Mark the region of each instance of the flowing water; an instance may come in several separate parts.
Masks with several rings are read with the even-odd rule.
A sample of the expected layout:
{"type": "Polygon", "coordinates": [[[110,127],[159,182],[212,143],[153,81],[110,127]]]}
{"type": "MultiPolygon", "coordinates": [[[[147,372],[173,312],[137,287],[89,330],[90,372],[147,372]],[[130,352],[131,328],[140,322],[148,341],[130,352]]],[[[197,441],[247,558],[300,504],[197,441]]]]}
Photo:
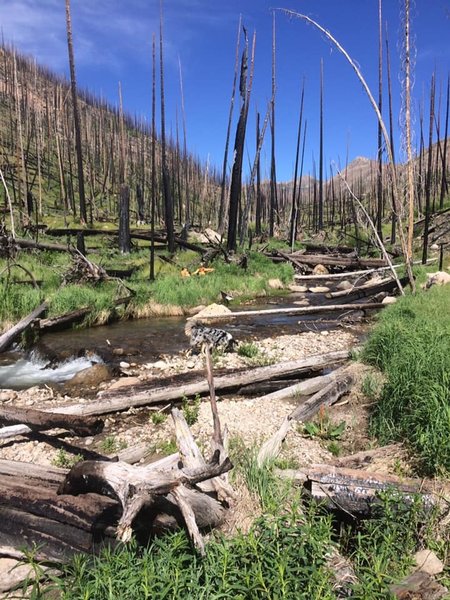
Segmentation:
{"type": "MultiPolygon", "coordinates": [[[[189,341],[184,332],[186,317],[156,317],[131,321],[119,322],[103,326],[45,334],[31,354],[24,354],[18,351],[0,356],[0,388],[24,389],[34,385],[49,383],[62,383],[68,380],[79,371],[103,360],[108,363],[116,364],[121,360],[140,364],[157,360],[163,355],[174,354],[189,348],[189,341]]],[[[337,326],[336,315],[301,315],[257,315],[241,318],[236,323],[232,320],[216,325],[229,331],[237,341],[250,341],[277,335],[300,333],[300,331],[330,329],[337,326]]],[[[248,309],[259,310],[277,307],[292,307],[292,296],[267,301],[262,305],[253,305],[248,309]]]]}

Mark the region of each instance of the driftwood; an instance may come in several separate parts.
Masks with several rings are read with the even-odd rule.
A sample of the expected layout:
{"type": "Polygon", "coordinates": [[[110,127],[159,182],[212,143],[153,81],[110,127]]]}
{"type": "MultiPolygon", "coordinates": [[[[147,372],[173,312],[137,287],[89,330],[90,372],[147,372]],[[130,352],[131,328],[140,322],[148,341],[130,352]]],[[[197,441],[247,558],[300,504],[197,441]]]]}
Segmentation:
{"type": "Polygon", "coordinates": [[[194,317],[198,321],[206,321],[227,320],[240,317],[246,317],[261,316],[279,314],[296,314],[303,315],[345,311],[353,310],[357,311],[364,310],[375,310],[386,307],[380,302],[364,303],[332,304],[328,305],[282,308],[251,311],[238,311],[230,312],[225,314],[205,315],[194,317]]]}
{"type": "MultiPolygon", "coordinates": [[[[363,285],[353,287],[346,290],[340,290],[326,294],[326,298],[344,298],[353,300],[370,296],[377,294],[381,292],[388,293],[394,291],[397,287],[397,282],[391,278],[387,278],[377,282],[368,282],[363,285]]],[[[402,286],[407,285],[409,280],[405,277],[399,280],[402,286]]]]}
{"type": "Polygon", "coordinates": [[[326,375],[313,377],[286,387],[286,380],[283,388],[259,397],[258,401],[274,401],[294,399],[304,396],[308,396],[320,391],[328,384],[333,382],[342,371],[342,369],[338,369],[326,375]]]}
{"type": "MultiPolygon", "coordinates": [[[[293,277],[298,281],[314,281],[350,279],[369,276],[375,274],[382,274],[383,272],[391,270],[390,266],[354,271],[348,271],[340,273],[324,274],[313,274],[301,275],[297,274],[293,277]]],[[[427,259],[427,264],[431,264],[437,261],[437,258],[427,259]]],[[[399,269],[404,267],[404,264],[393,265],[393,269],[399,269]]],[[[414,261],[413,264],[421,264],[421,261],[414,261]]]]}
{"type": "Polygon", "coordinates": [[[3,404],[0,407],[0,424],[25,424],[29,427],[30,431],[43,431],[51,429],[59,428],[68,430],[79,436],[85,436],[94,435],[102,431],[104,424],[103,419],[88,417],[83,417],[71,415],[45,412],[33,409],[10,406],[3,404]]]}
{"type": "Polygon", "coordinates": [[[348,392],[354,381],[353,375],[347,369],[340,372],[334,381],[332,381],[305,402],[299,406],[290,414],[290,419],[303,422],[310,420],[321,408],[329,406],[337,402],[341,396],[348,392]]]}
{"type": "Polygon", "coordinates": [[[389,587],[390,594],[399,600],[440,600],[448,597],[448,589],[439,583],[429,574],[422,571],[416,571],[397,584],[394,584],[389,587]]]}
{"type": "MultiPolygon", "coordinates": [[[[373,258],[367,258],[349,257],[348,255],[340,256],[333,256],[325,254],[313,254],[291,253],[288,258],[293,262],[303,265],[315,266],[320,264],[325,266],[342,267],[357,269],[363,267],[374,267],[374,268],[387,266],[385,259],[373,258]]],[[[267,253],[267,256],[273,259],[279,258],[282,260],[286,260],[286,256],[283,256],[277,252],[276,256],[267,253]]]]}
{"type": "Polygon", "coordinates": [[[323,501],[327,507],[333,510],[342,511],[356,517],[371,517],[376,516],[380,502],[378,494],[383,491],[392,490],[400,494],[405,503],[409,503],[417,494],[421,497],[424,509],[430,509],[436,507],[444,508],[447,503],[442,499],[449,493],[438,488],[436,482],[426,482],[421,479],[410,479],[355,469],[342,468],[326,465],[317,465],[297,471],[286,472],[283,476],[293,479],[294,483],[302,485],[316,501],[323,501]]]}
{"type": "MultiPolygon", "coordinates": [[[[126,542],[130,539],[135,526],[139,536],[149,536],[155,529],[162,530],[182,524],[187,528],[193,542],[200,552],[204,554],[204,540],[199,530],[216,526],[223,521],[226,508],[235,496],[229,482],[219,477],[233,467],[226,453],[216,406],[212,401],[214,428],[213,444],[218,447],[209,463],[204,459],[194,440],[182,413],[174,407],[172,412],[179,453],[146,466],[132,466],[122,461],[85,461],[77,463],[61,481],[61,471],[50,468],[47,480],[44,467],[22,465],[18,468],[16,464],[0,460],[0,532],[3,545],[17,550],[39,544],[38,559],[62,561],[79,552],[94,553],[98,548],[98,542],[116,544],[116,539],[126,542]]],[[[208,366],[208,379],[212,397],[213,393],[212,372],[208,366]]]]}
{"type": "MultiPolygon", "coordinates": [[[[257,459],[258,465],[261,466],[266,462],[277,457],[281,449],[282,444],[292,425],[295,420],[304,422],[311,419],[322,407],[329,406],[338,401],[341,396],[347,392],[353,383],[353,377],[348,367],[336,371],[332,380],[328,379],[329,383],[323,386],[325,378],[314,378],[318,381],[313,382],[322,388],[315,393],[305,402],[300,405],[284,419],[280,427],[260,448],[257,459]]],[[[308,390],[305,385],[304,390],[308,390]]],[[[312,389],[316,388],[315,384],[312,389]]]]}
{"type": "Polygon", "coordinates": [[[48,309],[48,304],[44,302],[6,332],[0,336],[0,352],[7,350],[10,345],[37,319],[48,309]]]}
{"type": "MultiPolygon", "coordinates": [[[[134,407],[152,405],[181,400],[184,397],[193,397],[199,394],[206,394],[209,390],[208,383],[203,380],[192,383],[170,387],[155,388],[155,382],[149,382],[135,387],[126,394],[119,392],[100,392],[95,402],[88,404],[77,404],[58,408],[57,412],[61,414],[82,415],[99,415],[122,411],[134,407]]],[[[348,358],[348,351],[337,351],[293,361],[243,371],[233,374],[216,377],[214,384],[216,390],[226,390],[235,389],[254,382],[269,380],[273,378],[286,377],[329,367],[348,358]]],[[[6,426],[0,429],[0,439],[26,434],[31,430],[25,425],[6,426]]]]}
{"type": "Polygon", "coordinates": [[[19,247],[24,248],[28,248],[41,250],[61,252],[69,252],[73,249],[67,245],[55,244],[53,243],[37,242],[30,240],[18,238],[15,238],[15,242],[19,247]]]}

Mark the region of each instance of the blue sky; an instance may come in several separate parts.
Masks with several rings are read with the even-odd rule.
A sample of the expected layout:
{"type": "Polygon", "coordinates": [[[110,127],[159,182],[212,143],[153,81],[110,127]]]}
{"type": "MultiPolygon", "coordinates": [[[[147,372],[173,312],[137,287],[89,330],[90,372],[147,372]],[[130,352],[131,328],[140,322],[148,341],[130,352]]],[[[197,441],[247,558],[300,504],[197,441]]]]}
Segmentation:
{"type": "MultiPolygon", "coordinates": [[[[255,106],[264,115],[271,91],[272,8],[286,8],[301,12],[318,21],[334,35],[358,63],[373,92],[377,94],[378,34],[378,0],[164,0],[167,115],[167,129],[175,134],[175,115],[181,111],[179,69],[180,59],[183,74],[188,148],[204,161],[221,167],[223,155],[234,66],[237,26],[240,14],[250,35],[257,30],[255,73],[247,135],[248,157],[254,156],[255,106]]],[[[313,155],[318,162],[320,60],[324,60],[324,114],[325,164],[344,164],[348,148],[349,161],[358,156],[376,157],[376,120],[362,89],[348,63],[313,27],[276,11],[277,44],[276,151],[278,180],[290,180],[293,172],[301,82],[305,79],[305,117],[308,122],[305,167],[310,172],[313,155]]],[[[72,0],[72,17],[78,84],[106,98],[115,105],[118,101],[118,81],[122,86],[124,106],[127,111],[150,119],[151,97],[151,37],[159,32],[159,0],[72,0]]],[[[58,72],[68,74],[64,0],[1,0],[0,21],[4,38],[58,72]]],[[[435,67],[437,75],[437,91],[443,90],[442,115],[444,111],[446,81],[450,65],[450,0],[413,0],[412,22],[416,51],[414,99],[414,119],[418,124],[421,100],[428,101],[430,78],[435,67]]],[[[383,17],[387,25],[391,53],[395,119],[397,124],[400,107],[399,67],[400,4],[399,0],[383,0],[383,17]]],[[[263,171],[269,172],[270,145],[268,138],[262,155],[263,171]]],[[[384,100],[387,108],[387,91],[384,100]]]]}

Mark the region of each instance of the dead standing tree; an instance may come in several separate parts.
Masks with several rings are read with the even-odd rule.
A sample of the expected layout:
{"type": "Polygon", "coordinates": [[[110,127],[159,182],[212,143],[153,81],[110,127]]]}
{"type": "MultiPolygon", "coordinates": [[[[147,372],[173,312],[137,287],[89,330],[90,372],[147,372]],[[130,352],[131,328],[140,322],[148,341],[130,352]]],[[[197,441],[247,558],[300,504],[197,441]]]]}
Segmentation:
{"type": "Polygon", "coordinates": [[[253,75],[256,34],[253,36],[250,72],[248,72],[248,36],[245,28],[243,26],[243,31],[245,39],[245,45],[242,57],[240,79],[241,110],[236,132],[234,150],[235,157],[234,159],[230,189],[229,213],[228,224],[227,250],[232,251],[236,250],[237,240],[237,232],[238,212],[241,198],[242,186],[242,166],[243,160],[246,129],[253,75]]]}
{"type": "Polygon", "coordinates": [[[175,249],[174,227],[173,204],[172,192],[171,192],[169,172],[167,162],[165,126],[165,107],[164,84],[164,70],[163,47],[163,5],[161,0],[160,5],[160,83],[161,105],[161,149],[162,173],[164,200],[165,216],[165,222],[167,234],[168,249],[170,253],[174,253],[175,249]]]}
{"type": "Polygon", "coordinates": [[[389,172],[392,182],[392,188],[393,192],[392,196],[393,210],[397,217],[398,230],[403,254],[405,258],[405,265],[408,277],[412,290],[415,291],[415,282],[412,270],[412,256],[409,250],[401,216],[401,201],[397,174],[395,168],[391,145],[388,133],[383,119],[377,104],[369,87],[358,66],[341,44],[336,39],[332,34],[318,23],[306,15],[287,9],[279,9],[289,16],[301,19],[312,25],[322,33],[344,56],[351,66],[362,85],[376,115],[382,131],[388,157],[388,164],[389,172]]]}
{"type": "Polygon", "coordinates": [[[69,62],[71,81],[71,89],[73,109],[77,163],[78,181],[80,204],[80,218],[85,224],[87,221],[86,202],[85,195],[83,169],[83,161],[82,148],[80,120],[78,106],[78,101],[74,58],[70,6],[70,0],[66,0],[65,4],[66,8],[66,21],[69,62]]]}

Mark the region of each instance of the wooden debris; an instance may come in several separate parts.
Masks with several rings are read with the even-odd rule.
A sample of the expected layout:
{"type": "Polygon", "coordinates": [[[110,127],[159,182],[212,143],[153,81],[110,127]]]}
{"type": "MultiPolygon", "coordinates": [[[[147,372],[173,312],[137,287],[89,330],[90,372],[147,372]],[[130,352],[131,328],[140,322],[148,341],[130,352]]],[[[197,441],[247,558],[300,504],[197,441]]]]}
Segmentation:
{"type": "Polygon", "coordinates": [[[78,252],[73,254],[72,259],[72,263],[64,275],[63,279],[65,284],[94,283],[94,284],[109,279],[109,277],[104,269],[90,261],[80,252],[78,252]]]}
{"type": "Polygon", "coordinates": [[[393,490],[400,494],[405,502],[411,502],[413,497],[417,495],[421,495],[424,508],[428,509],[445,504],[442,500],[446,495],[432,482],[425,482],[421,479],[410,479],[355,469],[342,468],[326,465],[317,465],[285,475],[303,486],[316,501],[324,502],[327,507],[332,510],[342,511],[354,517],[372,517],[377,515],[377,507],[380,502],[378,495],[380,491],[393,490]]]}
{"type": "MultiPolygon", "coordinates": [[[[383,259],[375,258],[367,258],[351,257],[347,255],[341,256],[333,256],[325,254],[304,254],[300,252],[294,252],[289,255],[290,261],[296,264],[314,266],[320,264],[325,266],[344,267],[355,269],[363,267],[374,268],[387,266],[387,262],[383,259]]],[[[278,257],[286,261],[286,254],[277,252],[275,256],[268,254],[272,259],[278,257]]]]}
{"type": "Polygon", "coordinates": [[[0,407],[0,423],[5,424],[26,424],[30,431],[43,431],[51,429],[59,428],[68,430],[79,436],[85,436],[94,435],[102,431],[104,424],[103,419],[71,415],[45,412],[28,408],[21,408],[2,404],[0,407]]]}
{"type": "Polygon", "coordinates": [[[12,343],[37,319],[48,309],[48,304],[45,301],[28,315],[22,319],[14,326],[0,336],[0,352],[7,350],[12,343]]]}
{"type": "Polygon", "coordinates": [[[344,394],[348,392],[354,382],[354,378],[351,372],[346,369],[339,373],[335,380],[329,383],[305,402],[299,406],[291,413],[290,418],[297,421],[305,422],[311,419],[317,412],[324,407],[328,407],[338,401],[344,394]]]}
{"type": "Polygon", "coordinates": [[[421,571],[418,571],[406,577],[402,582],[390,586],[389,590],[392,595],[399,600],[438,600],[448,598],[449,590],[434,580],[432,576],[421,571]]]}
{"type": "Polygon", "coordinates": [[[235,318],[261,316],[283,314],[296,314],[303,315],[345,311],[352,310],[375,310],[385,307],[381,302],[368,302],[364,303],[334,304],[327,305],[325,304],[318,306],[308,306],[259,310],[239,311],[230,312],[225,314],[209,315],[205,315],[201,317],[201,321],[210,320],[226,320],[235,318]]]}

